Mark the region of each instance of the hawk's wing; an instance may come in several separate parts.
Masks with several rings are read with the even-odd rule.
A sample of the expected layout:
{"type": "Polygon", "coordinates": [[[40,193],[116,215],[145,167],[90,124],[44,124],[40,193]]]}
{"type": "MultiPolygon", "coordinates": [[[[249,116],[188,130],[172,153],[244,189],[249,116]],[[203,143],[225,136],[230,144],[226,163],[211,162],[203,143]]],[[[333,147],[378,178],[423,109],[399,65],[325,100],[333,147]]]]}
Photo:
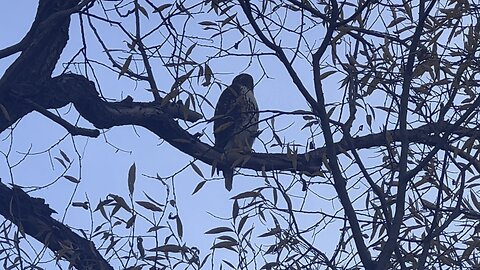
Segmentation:
{"type": "Polygon", "coordinates": [[[214,130],[215,142],[215,147],[222,151],[228,142],[234,134],[235,130],[235,123],[236,119],[240,113],[237,103],[238,92],[236,91],[235,87],[239,87],[237,85],[233,85],[228,87],[222,93],[217,103],[215,110],[214,130]]]}

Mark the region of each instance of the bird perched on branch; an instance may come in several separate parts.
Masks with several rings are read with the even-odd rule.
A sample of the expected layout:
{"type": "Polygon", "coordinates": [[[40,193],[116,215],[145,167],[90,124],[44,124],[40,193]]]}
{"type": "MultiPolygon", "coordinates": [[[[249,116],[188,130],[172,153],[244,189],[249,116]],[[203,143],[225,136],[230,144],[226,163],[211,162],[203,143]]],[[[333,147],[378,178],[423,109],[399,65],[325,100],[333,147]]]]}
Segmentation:
{"type": "MultiPolygon", "coordinates": [[[[253,90],[254,84],[252,76],[248,74],[240,74],[233,79],[232,84],[223,91],[218,101],[215,109],[214,126],[215,148],[224,153],[224,156],[227,157],[233,153],[250,153],[254,141],[258,133],[258,124],[259,116],[258,107],[253,90]]],[[[231,191],[233,182],[233,167],[228,168],[222,168],[225,181],[225,186],[227,190],[231,191]]]]}

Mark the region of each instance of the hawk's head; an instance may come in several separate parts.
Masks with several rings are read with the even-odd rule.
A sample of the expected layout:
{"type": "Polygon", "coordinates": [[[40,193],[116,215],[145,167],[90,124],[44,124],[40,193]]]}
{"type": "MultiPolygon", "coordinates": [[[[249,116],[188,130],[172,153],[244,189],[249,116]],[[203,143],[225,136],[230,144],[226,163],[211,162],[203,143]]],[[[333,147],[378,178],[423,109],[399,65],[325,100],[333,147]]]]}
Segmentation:
{"type": "Polygon", "coordinates": [[[243,86],[252,91],[253,91],[254,86],[254,82],[252,76],[248,74],[244,73],[242,73],[234,78],[232,82],[232,85],[236,85],[243,86]]]}

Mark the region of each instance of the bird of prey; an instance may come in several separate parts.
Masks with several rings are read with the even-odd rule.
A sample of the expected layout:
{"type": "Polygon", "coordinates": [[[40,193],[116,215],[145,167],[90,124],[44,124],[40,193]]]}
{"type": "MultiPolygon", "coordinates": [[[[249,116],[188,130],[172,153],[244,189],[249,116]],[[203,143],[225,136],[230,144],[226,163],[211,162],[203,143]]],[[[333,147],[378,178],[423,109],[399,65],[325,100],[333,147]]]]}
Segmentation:
{"type": "MultiPolygon", "coordinates": [[[[258,124],[259,116],[258,107],[253,90],[254,84],[252,76],[248,74],[240,74],[233,79],[232,84],[223,91],[218,101],[215,109],[214,124],[215,147],[227,157],[232,153],[250,153],[254,141],[258,133],[258,124]]],[[[222,168],[225,181],[225,186],[228,191],[232,190],[233,178],[233,168],[222,168]]]]}

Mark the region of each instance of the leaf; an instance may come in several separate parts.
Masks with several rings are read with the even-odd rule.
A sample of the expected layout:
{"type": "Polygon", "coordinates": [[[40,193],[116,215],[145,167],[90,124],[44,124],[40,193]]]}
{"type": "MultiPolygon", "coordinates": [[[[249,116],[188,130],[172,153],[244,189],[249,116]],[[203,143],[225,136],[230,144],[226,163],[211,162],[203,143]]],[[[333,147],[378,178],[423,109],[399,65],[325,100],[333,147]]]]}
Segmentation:
{"type": "MultiPolygon", "coordinates": [[[[295,149],[290,151],[290,155],[289,159],[291,160],[293,168],[296,172],[297,168],[297,151],[298,151],[295,147],[295,149]]],[[[288,158],[288,154],[287,152],[287,156],[288,158]]]]}
{"type": "Polygon", "coordinates": [[[132,216],[126,223],[126,227],[127,229],[132,227],[134,224],[136,217],[136,215],[132,215],[132,216]]]}
{"type": "Polygon", "coordinates": [[[235,200],[233,205],[232,212],[232,216],[234,221],[235,221],[239,213],[239,207],[238,202],[239,201],[235,200]]]}
{"type": "Polygon", "coordinates": [[[278,234],[281,232],[281,228],[277,227],[275,228],[274,228],[267,232],[258,236],[259,237],[266,237],[278,234]]]}
{"type": "Polygon", "coordinates": [[[366,117],[366,121],[370,128],[372,127],[372,115],[367,114],[366,117]]]}
{"type": "Polygon", "coordinates": [[[55,161],[56,159],[66,170],[67,167],[64,161],[64,160],[61,159],[57,157],[54,157],[55,161]]]}
{"type": "Polygon", "coordinates": [[[428,42],[427,46],[430,46],[437,43],[437,41],[442,34],[443,34],[443,30],[440,31],[434,35],[431,39],[428,40],[428,42]]]}
{"type": "Polygon", "coordinates": [[[471,189],[470,194],[471,198],[475,207],[476,207],[476,209],[480,211],[480,203],[477,199],[475,194],[471,189]]]}
{"type": "Polygon", "coordinates": [[[118,79],[124,74],[127,72],[131,63],[133,55],[130,55],[126,60],[124,64],[121,69],[121,70],[117,79],[118,79]]]}
{"type": "Polygon", "coordinates": [[[176,97],[180,94],[180,91],[178,89],[174,89],[176,90],[173,90],[169,93],[163,98],[160,106],[162,107],[166,105],[168,102],[176,97]]]}
{"type": "Polygon", "coordinates": [[[153,252],[166,252],[179,253],[185,250],[185,248],[181,246],[178,245],[168,244],[163,246],[152,248],[153,249],[148,249],[148,251],[153,252]]]}
{"type": "Polygon", "coordinates": [[[237,14],[233,14],[235,15],[229,16],[224,20],[222,21],[221,26],[222,27],[229,23],[233,20],[235,19],[237,14]]]}
{"type": "MultiPolygon", "coordinates": [[[[235,267],[232,263],[225,260],[222,260],[222,262],[226,264],[232,269],[237,269],[237,267],[235,267]]],[[[222,269],[221,267],[220,269],[222,269]]]]}
{"type": "Polygon", "coordinates": [[[240,219],[238,227],[238,233],[240,233],[244,226],[244,225],[249,217],[250,216],[246,215],[240,219]]]}
{"type": "Polygon", "coordinates": [[[156,10],[152,12],[154,13],[160,13],[165,9],[173,5],[171,4],[165,4],[161,5],[158,7],[154,9],[156,10]]]}
{"type": "Polygon", "coordinates": [[[194,68],[193,68],[185,74],[176,79],[174,83],[171,88],[172,91],[176,90],[179,87],[190,77],[194,70],[194,68]]]}
{"type": "Polygon", "coordinates": [[[205,180],[198,183],[194,190],[192,194],[193,195],[196,193],[205,185],[206,181],[205,180]]]}
{"type": "Polygon", "coordinates": [[[198,43],[194,43],[194,44],[190,46],[187,50],[185,54],[185,59],[189,58],[188,57],[196,46],[197,44],[198,43]]]}
{"type": "Polygon", "coordinates": [[[273,131],[273,136],[275,140],[279,146],[283,146],[283,144],[279,136],[274,132],[273,131]]]}
{"type": "Polygon", "coordinates": [[[231,228],[227,227],[218,227],[211,229],[204,233],[207,234],[217,234],[227,232],[233,232],[233,230],[231,228]]]}
{"type": "Polygon", "coordinates": [[[327,111],[327,115],[330,119],[332,115],[333,114],[336,108],[335,106],[331,108],[330,108],[328,112],[327,111]]]}
{"type": "Polygon", "coordinates": [[[64,175],[64,179],[65,178],[70,181],[77,184],[81,182],[79,180],[72,176],[66,175],[64,175]]]}
{"type": "Polygon", "coordinates": [[[193,169],[197,174],[203,178],[204,178],[204,176],[202,172],[199,167],[194,164],[194,162],[191,162],[190,164],[193,169]]]}
{"type": "Polygon", "coordinates": [[[180,218],[177,214],[176,219],[176,223],[178,236],[181,238],[183,237],[183,226],[180,218]]]}
{"type": "Polygon", "coordinates": [[[318,120],[314,120],[314,121],[307,122],[301,129],[302,130],[308,127],[310,127],[315,124],[318,124],[319,122],[318,120]]]}
{"type": "Polygon", "coordinates": [[[104,206],[110,202],[110,200],[106,200],[104,201],[100,201],[95,210],[94,211],[94,212],[98,210],[100,211],[102,215],[106,220],[110,220],[107,215],[105,210],[104,206]]]}
{"type": "Polygon", "coordinates": [[[61,155],[62,155],[63,159],[69,163],[71,162],[67,155],[61,150],[59,150],[61,155]]]}
{"type": "Polygon", "coordinates": [[[367,96],[373,93],[373,92],[376,88],[377,86],[381,81],[382,80],[378,77],[375,77],[370,83],[367,87],[367,92],[366,90],[365,96],[367,96]]]}
{"type": "Polygon", "coordinates": [[[430,210],[437,210],[437,208],[435,204],[425,199],[421,199],[421,201],[424,207],[425,207],[430,210]]]}
{"type": "Polygon", "coordinates": [[[158,206],[150,202],[146,201],[136,201],[137,204],[149,210],[158,212],[162,212],[164,210],[158,206]]]}
{"type": "Polygon", "coordinates": [[[150,228],[149,228],[148,232],[152,232],[156,231],[160,229],[167,228],[167,226],[157,225],[158,226],[154,226],[150,228]]]}
{"type": "Polygon", "coordinates": [[[126,42],[127,46],[130,50],[131,51],[136,51],[135,47],[137,44],[137,43],[134,39],[134,41],[131,42],[133,43],[126,42]]]}
{"type": "Polygon", "coordinates": [[[475,244],[471,243],[470,243],[466,249],[464,251],[462,255],[462,259],[465,260],[466,260],[470,257],[471,253],[475,250],[476,246],[475,244]]]}
{"type": "Polygon", "coordinates": [[[85,209],[86,210],[90,209],[89,208],[88,202],[72,202],[72,206],[75,207],[81,207],[85,209]]]}
{"type": "Polygon", "coordinates": [[[476,137],[471,137],[469,138],[468,138],[464,144],[461,149],[462,151],[466,151],[469,155],[471,151],[474,144],[476,140],[476,137]]]}
{"type": "Polygon", "coordinates": [[[148,13],[144,7],[138,4],[137,7],[140,12],[147,18],[149,18],[149,17],[148,13]]]}
{"type": "Polygon", "coordinates": [[[258,197],[260,193],[255,191],[246,191],[248,192],[244,192],[234,196],[229,199],[242,199],[252,197],[258,197]]]}
{"type": "Polygon", "coordinates": [[[206,87],[206,86],[210,85],[213,73],[211,69],[208,64],[205,64],[205,70],[204,72],[205,82],[201,85],[206,87]]]}
{"type": "Polygon", "coordinates": [[[407,15],[411,20],[413,19],[412,10],[410,3],[410,1],[403,1],[403,6],[407,15]]]}
{"type": "Polygon", "coordinates": [[[399,17],[401,18],[397,18],[391,21],[389,25],[386,27],[388,28],[392,27],[400,23],[406,19],[405,17],[399,17]]]}
{"type": "Polygon", "coordinates": [[[207,261],[210,255],[211,254],[207,254],[203,260],[202,261],[198,269],[202,269],[205,264],[207,261]]]}
{"type": "Polygon", "coordinates": [[[212,246],[211,249],[221,248],[225,248],[230,249],[233,247],[238,245],[238,242],[236,241],[221,241],[223,242],[219,242],[212,246]]]}
{"type": "Polygon", "coordinates": [[[326,72],[321,74],[319,78],[320,80],[320,81],[337,72],[335,71],[328,71],[326,72]]]}
{"type": "Polygon", "coordinates": [[[113,194],[109,194],[110,198],[111,196],[117,204],[119,206],[123,208],[129,212],[131,211],[131,209],[127,204],[123,198],[117,195],[113,194]]]}
{"type": "MultiPolygon", "coordinates": [[[[166,205],[164,205],[158,202],[148,195],[147,193],[143,192],[146,197],[152,202],[158,206],[161,207],[166,205]]],[[[158,175],[157,176],[158,178],[158,175]]]]}
{"type": "Polygon", "coordinates": [[[217,23],[210,21],[203,21],[199,23],[200,25],[207,26],[217,26],[217,23]]]}
{"type": "Polygon", "coordinates": [[[164,63],[164,67],[178,67],[180,66],[193,65],[197,63],[193,61],[183,61],[181,62],[173,62],[165,64],[164,63]]]}
{"type": "Polygon", "coordinates": [[[130,196],[133,196],[135,180],[136,180],[136,166],[134,162],[129,169],[128,176],[128,185],[130,196]]]}
{"type": "Polygon", "coordinates": [[[271,262],[267,263],[259,269],[272,269],[276,266],[279,266],[279,263],[277,262],[271,262]]]}

